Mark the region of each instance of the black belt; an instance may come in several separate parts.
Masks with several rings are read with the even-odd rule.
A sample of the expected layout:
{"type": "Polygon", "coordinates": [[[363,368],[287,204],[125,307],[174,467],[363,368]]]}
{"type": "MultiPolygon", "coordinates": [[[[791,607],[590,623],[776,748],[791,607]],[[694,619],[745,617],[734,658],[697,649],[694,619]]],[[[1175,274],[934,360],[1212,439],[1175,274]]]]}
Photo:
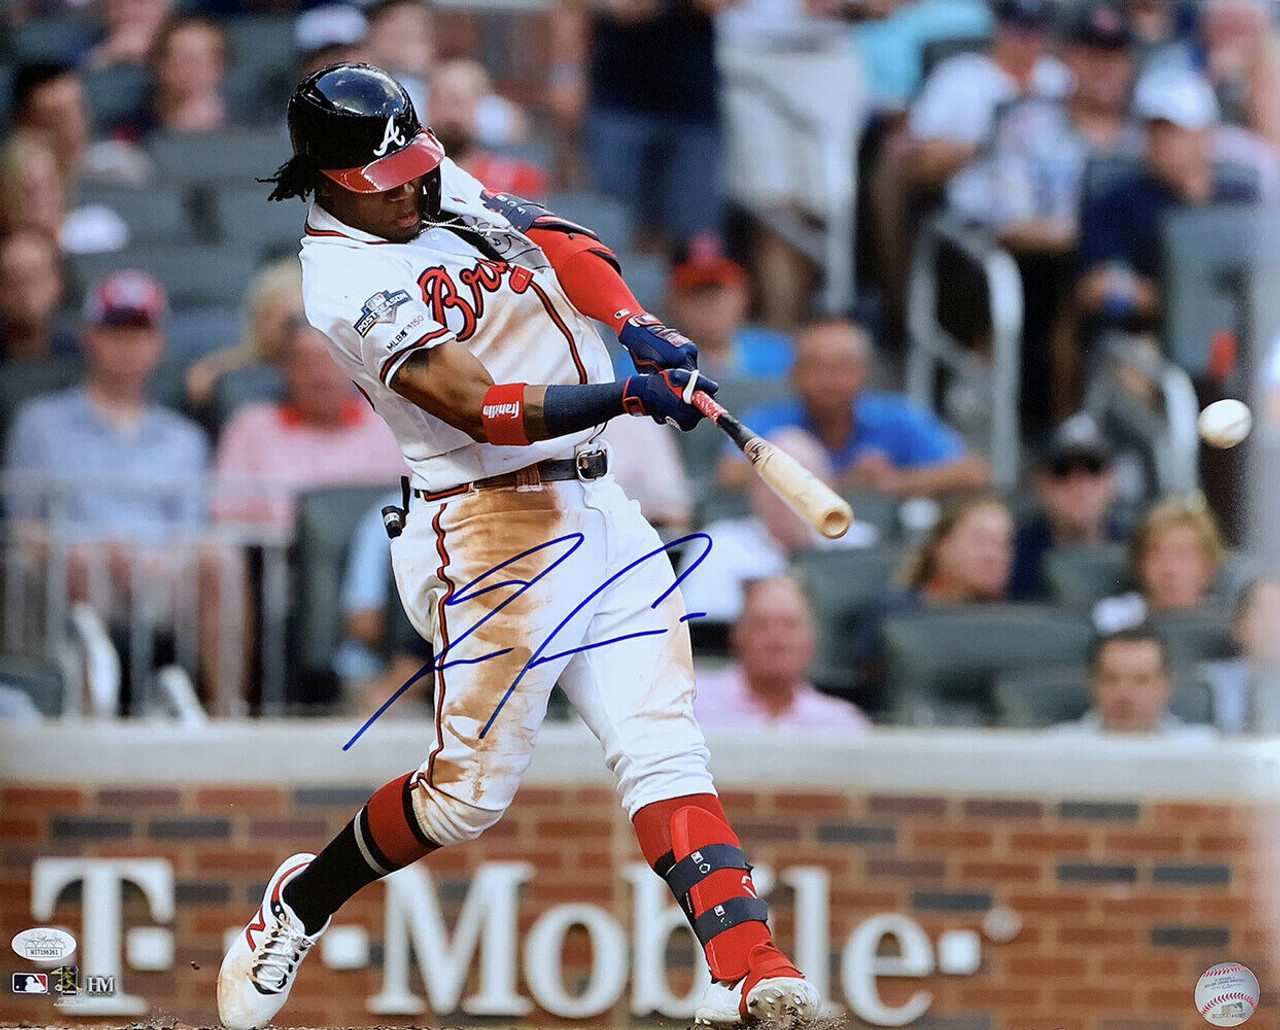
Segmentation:
{"type": "Polygon", "coordinates": [[[603,477],[609,470],[608,451],[602,450],[577,453],[573,459],[549,459],[513,472],[495,475],[443,490],[432,492],[414,488],[413,494],[421,500],[432,501],[458,495],[473,489],[489,489],[536,485],[541,482],[573,480],[590,481],[603,477]]]}

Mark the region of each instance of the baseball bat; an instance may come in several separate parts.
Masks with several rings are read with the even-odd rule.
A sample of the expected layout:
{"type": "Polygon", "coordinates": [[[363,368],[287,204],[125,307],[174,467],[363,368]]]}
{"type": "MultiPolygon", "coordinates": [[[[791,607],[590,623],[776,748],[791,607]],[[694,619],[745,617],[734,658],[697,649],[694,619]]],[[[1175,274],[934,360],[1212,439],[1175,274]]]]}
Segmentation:
{"type": "Polygon", "coordinates": [[[785,452],[766,441],[743,424],[713,398],[701,390],[694,390],[692,403],[743,451],[758,476],[801,518],[824,536],[833,539],[842,537],[851,526],[853,515],[850,505],[825,484],[785,452]]]}

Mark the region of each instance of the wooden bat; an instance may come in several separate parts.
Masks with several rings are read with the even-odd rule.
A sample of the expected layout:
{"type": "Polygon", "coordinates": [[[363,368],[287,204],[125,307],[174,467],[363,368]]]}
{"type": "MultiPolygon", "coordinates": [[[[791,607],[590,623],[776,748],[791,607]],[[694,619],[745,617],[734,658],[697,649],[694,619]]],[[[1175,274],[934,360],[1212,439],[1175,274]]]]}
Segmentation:
{"type": "Polygon", "coordinates": [[[849,504],[789,455],[763,439],[743,424],[708,394],[695,389],[692,402],[709,420],[728,435],[747,457],[756,473],[796,514],[826,537],[833,539],[842,537],[852,525],[853,513],[849,504]]]}

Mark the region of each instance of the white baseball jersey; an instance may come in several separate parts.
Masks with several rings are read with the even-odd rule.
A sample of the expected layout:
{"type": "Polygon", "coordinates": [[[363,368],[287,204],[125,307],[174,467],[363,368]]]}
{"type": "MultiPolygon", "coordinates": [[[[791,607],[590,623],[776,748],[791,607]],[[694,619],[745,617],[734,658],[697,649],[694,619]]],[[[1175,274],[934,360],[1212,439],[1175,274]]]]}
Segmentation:
{"type": "Polygon", "coordinates": [[[444,212],[481,231],[502,261],[485,256],[474,244],[446,228],[430,227],[409,243],[393,243],[344,225],[314,202],[309,212],[301,250],[305,312],[308,322],[327,336],[333,356],[392,429],[411,469],[416,488],[437,491],[553,458],[571,457],[578,445],[591,439],[599,428],[525,446],[499,446],[479,442],[395,393],[388,384],[402,363],[413,353],[452,340],[460,341],[484,364],[495,383],[568,384],[610,382],[614,378],[608,353],[592,322],[572,307],[543,251],[499,214],[482,206],[480,183],[447,159],[442,163],[442,205],[444,212]]]}

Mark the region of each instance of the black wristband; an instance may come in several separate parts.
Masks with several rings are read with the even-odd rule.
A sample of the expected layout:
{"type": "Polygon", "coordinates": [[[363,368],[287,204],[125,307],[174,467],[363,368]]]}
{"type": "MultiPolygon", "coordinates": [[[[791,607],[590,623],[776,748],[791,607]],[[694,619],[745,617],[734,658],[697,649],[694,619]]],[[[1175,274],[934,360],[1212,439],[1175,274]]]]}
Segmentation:
{"type": "Polygon", "coordinates": [[[625,382],[577,385],[551,385],[546,388],[543,404],[543,420],[549,438],[567,435],[600,425],[624,413],[622,401],[625,382]]]}

